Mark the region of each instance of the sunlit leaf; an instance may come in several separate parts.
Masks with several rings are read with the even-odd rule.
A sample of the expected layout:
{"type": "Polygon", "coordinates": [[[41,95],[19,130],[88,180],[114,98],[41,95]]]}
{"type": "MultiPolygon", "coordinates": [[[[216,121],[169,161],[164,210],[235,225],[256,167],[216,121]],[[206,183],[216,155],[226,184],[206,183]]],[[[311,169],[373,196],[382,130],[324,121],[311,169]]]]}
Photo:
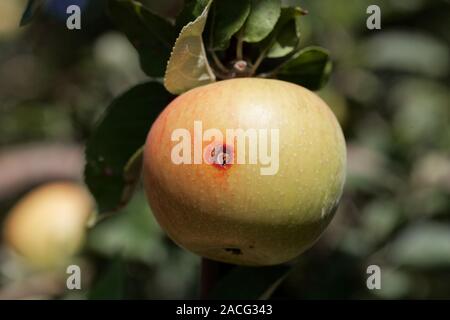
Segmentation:
{"type": "Polygon", "coordinates": [[[184,0],[184,6],[182,10],[179,14],[176,19],[176,28],[178,32],[189,23],[195,20],[201,15],[208,4],[210,0],[184,0]]]}
{"type": "Polygon", "coordinates": [[[208,62],[202,36],[206,23],[211,2],[210,2],[199,17],[194,21],[185,26],[182,30],[174,46],[167,68],[164,81],[165,86],[168,91],[174,94],[180,94],[193,88],[214,82],[215,76],[208,62]]]}

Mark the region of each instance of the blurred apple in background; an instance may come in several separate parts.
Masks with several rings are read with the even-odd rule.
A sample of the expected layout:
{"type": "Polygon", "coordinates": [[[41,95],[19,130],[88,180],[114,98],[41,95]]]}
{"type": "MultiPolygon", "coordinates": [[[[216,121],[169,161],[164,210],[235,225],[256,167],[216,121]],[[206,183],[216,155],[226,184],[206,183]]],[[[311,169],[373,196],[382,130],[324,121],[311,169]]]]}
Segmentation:
{"type": "Polygon", "coordinates": [[[20,30],[19,25],[24,6],[25,6],[25,1],[21,0],[2,0],[0,3],[0,40],[5,38],[9,38],[17,34],[20,30]]]}
{"type": "Polygon", "coordinates": [[[7,245],[23,258],[26,263],[34,268],[43,269],[49,269],[63,266],[81,247],[85,237],[87,224],[94,209],[94,203],[89,193],[84,187],[72,182],[61,181],[48,183],[33,190],[18,201],[8,214],[4,226],[4,238],[7,245]]]}

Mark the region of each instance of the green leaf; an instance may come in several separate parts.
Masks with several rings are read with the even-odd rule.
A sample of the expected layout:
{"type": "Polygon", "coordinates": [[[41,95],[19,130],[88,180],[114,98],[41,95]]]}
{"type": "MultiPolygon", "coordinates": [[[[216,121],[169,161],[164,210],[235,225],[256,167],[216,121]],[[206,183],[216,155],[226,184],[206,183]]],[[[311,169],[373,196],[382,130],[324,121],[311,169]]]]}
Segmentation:
{"type": "Polygon", "coordinates": [[[286,56],[298,49],[300,41],[300,33],[299,29],[298,18],[297,18],[286,25],[282,30],[269,50],[267,56],[269,58],[281,58],[286,56]]]}
{"type": "Polygon", "coordinates": [[[319,47],[307,47],[299,52],[295,57],[282,66],[277,75],[279,79],[295,83],[311,90],[317,90],[325,85],[331,72],[332,66],[328,51],[319,47]]]}
{"type": "Polygon", "coordinates": [[[153,122],[164,107],[171,101],[172,97],[161,84],[154,82],[148,82],[134,87],[113,101],[107,109],[103,118],[97,126],[93,134],[87,143],[86,152],[85,181],[97,202],[99,213],[111,212],[123,207],[129,200],[140,173],[139,150],[145,142],[146,137],[153,122]]]}
{"type": "Polygon", "coordinates": [[[441,224],[434,222],[427,222],[409,227],[405,230],[392,242],[387,249],[389,259],[398,265],[416,268],[448,268],[450,265],[450,227],[445,224],[441,224]]]}
{"type": "Polygon", "coordinates": [[[224,277],[212,291],[210,298],[215,299],[268,299],[273,292],[287,275],[291,268],[291,267],[283,265],[277,265],[279,266],[261,267],[237,267],[224,277]]]}
{"type": "Polygon", "coordinates": [[[250,0],[215,0],[213,7],[213,39],[212,48],[215,50],[225,50],[229,45],[230,40],[234,34],[236,34],[243,26],[250,12],[250,0]]]}
{"type": "Polygon", "coordinates": [[[380,290],[372,290],[373,293],[378,297],[382,299],[405,299],[408,295],[413,290],[414,282],[414,277],[403,270],[399,269],[391,268],[383,266],[381,277],[381,282],[382,284],[380,290]]]}
{"type": "Polygon", "coordinates": [[[166,20],[154,14],[147,9],[139,2],[132,0],[109,0],[109,13],[115,23],[127,36],[130,41],[137,50],[139,54],[142,69],[148,75],[152,77],[160,77],[164,75],[165,67],[170,56],[170,52],[176,37],[175,28],[166,20]]]}
{"type": "Polygon", "coordinates": [[[126,164],[124,168],[123,173],[125,184],[122,194],[122,199],[128,202],[128,200],[132,197],[140,176],[143,164],[143,156],[144,146],[143,146],[135,152],[131,157],[126,164]]]}
{"type": "Polygon", "coordinates": [[[89,250],[93,251],[107,257],[113,257],[120,254],[126,261],[138,261],[149,264],[153,264],[164,259],[164,257],[167,253],[163,244],[164,239],[160,228],[155,220],[150,218],[151,212],[147,202],[146,196],[144,190],[137,190],[128,205],[117,214],[100,221],[89,231],[87,243],[89,250]]]}
{"type": "Polygon", "coordinates": [[[116,257],[104,274],[103,272],[97,282],[90,291],[88,295],[89,300],[103,300],[108,299],[116,300],[123,299],[125,294],[125,265],[123,261],[120,257],[116,257]]]}
{"type": "Polygon", "coordinates": [[[159,0],[138,0],[141,2],[152,12],[166,18],[173,19],[180,13],[184,6],[184,0],[167,0],[163,1],[159,0]]]}
{"type": "Polygon", "coordinates": [[[175,43],[167,68],[164,80],[165,87],[170,92],[174,94],[180,94],[193,88],[211,83],[216,80],[215,76],[208,62],[202,36],[206,23],[211,2],[205,8],[202,14],[195,20],[184,27],[175,43]]]}
{"type": "Polygon", "coordinates": [[[280,16],[281,12],[281,0],[251,0],[251,11],[244,28],[244,35],[243,40],[246,42],[254,43],[262,40],[269,35],[274,28],[280,16]]]}
{"type": "Polygon", "coordinates": [[[269,50],[267,56],[269,58],[281,58],[286,56],[294,51],[298,46],[299,41],[294,29],[291,25],[285,27],[278,37],[273,45],[269,50]]]}
{"type": "Polygon", "coordinates": [[[392,31],[379,33],[369,38],[365,41],[361,43],[361,49],[360,56],[364,65],[377,70],[392,70],[398,72],[406,72],[431,77],[443,77],[447,74],[450,63],[448,45],[443,41],[427,33],[423,33],[410,32],[406,31],[392,31]]]}
{"type": "Polygon", "coordinates": [[[300,29],[300,17],[306,13],[303,9],[296,7],[290,7],[288,8],[283,8],[279,19],[273,31],[269,37],[270,41],[270,47],[267,54],[267,58],[279,58],[284,57],[293,52],[299,49],[300,37],[301,36],[300,29]]]}
{"type": "Polygon", "coordinates": [[[26,7],[21,19],[20,24],[20,26],[24,26],[31,22],[33,20],[37,13],[42,7],[44,3],[44,0],[29,0],[26,7]]]}

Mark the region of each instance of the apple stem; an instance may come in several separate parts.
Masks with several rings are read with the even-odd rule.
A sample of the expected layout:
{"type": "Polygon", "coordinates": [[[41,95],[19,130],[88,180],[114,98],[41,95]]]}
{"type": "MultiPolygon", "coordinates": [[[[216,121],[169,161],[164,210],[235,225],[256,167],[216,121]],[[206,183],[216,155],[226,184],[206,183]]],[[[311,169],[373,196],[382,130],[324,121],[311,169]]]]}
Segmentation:
{"type": "Polygon", "coordinates": [[[237,38],[236,53],[236,60],[243,60],[243,44],[244,28],[240,28],[242,29],[238,32],[237,38]]]}
{"type": "Polygon", "coordinates": [[[200,293],[201,299],[206,299],[210,298],[210,294],[223,277],[228,273],[233,266],[228,264],[223,263],[214,261],[204,258],[202,258],[201,267],[201,284],[200,288],[201,292],[200,293]]]}

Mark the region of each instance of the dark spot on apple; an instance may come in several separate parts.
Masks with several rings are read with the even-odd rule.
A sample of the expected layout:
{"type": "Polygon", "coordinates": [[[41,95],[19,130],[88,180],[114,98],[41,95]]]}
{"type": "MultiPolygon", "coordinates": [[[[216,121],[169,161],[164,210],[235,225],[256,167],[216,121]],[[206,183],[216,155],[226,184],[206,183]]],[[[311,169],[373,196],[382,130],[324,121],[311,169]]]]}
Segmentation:
{"type": "Polygon", "coordinates": [[[241,249],[237,248],[224,248],[225,251],[230,253],[234,255],[241,255],[242,253],[241,249]]]}
{"type": "Polygon", "coordinates": [[[227,169],[231,167],[234,162],[234,151],[232,146],[225,144],[217,144],[209,149],[209,154],[206,155],[208,162],[214,166],[219,169],[227,169]]]}

